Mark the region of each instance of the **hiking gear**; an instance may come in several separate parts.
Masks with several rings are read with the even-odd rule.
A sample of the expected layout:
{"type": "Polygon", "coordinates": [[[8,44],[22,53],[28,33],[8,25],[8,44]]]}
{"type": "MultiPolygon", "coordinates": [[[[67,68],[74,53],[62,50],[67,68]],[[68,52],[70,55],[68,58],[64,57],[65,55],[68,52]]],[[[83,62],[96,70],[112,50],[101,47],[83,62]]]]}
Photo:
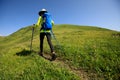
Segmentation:
{"type": "Polygon", "coordinates": [[[55,60],[57,57],[58,56],[54,53],[56,52],[52,52],[52,56],[51,61],[55,60]]]}
{"type": "Polygon", "coordinates": [[[43,57],[43,53],[42,52],[38,52],[39,55],[43,57]]]}
{"type": "Polygon", "coordinates": [[[55,51],[54,50],[51,40],[51,34],[49,33],[40,33],[40,50],[41,54],[43,51],[43,45],[44,37],[46,36],[47,37],[47,41],[49,45],[51,52],[55,51]]]}
{"type": "MultiPolygon", "coordinates": [[[[36,24],[36,27],[40,27],[41,25],[41,29],[40,30],[44,29],[43,28],[42,25],[44,21],[43,20],[42,16],[39,16],[38,20],[36,24]]],[[[52,19],[51,24],[52,22],[52,27],[54,25],[54,21],[52,19]]]]}
{"type": "Polygon", "coordinates": [[[50,33],[52,31],[48,30],[42,30],[44,29],[40,30],[40,33],[50,33]]]}
{"type": "Polygon", "coordinates": [[[56,44],[56,48],[60,50],[62,54],[63,53],[65,56],[64,48],[62,48],[62,47],[57,39],[54,34],[52,30],[51,31],[51,35],[53,39],[54,37],[54,41],[55,39],[57,46],[56,44]]]}
{"type": "Polygon", "coordinates": [[[57,40],[52,30],[51,29],[51,33],[50,31],[52,38],[54,38],[58,46],[59,45],[60,45],[59,41],[57,40]]]}
{"type": "Polygon", "coordinates": [[[43,10],[39,11],[38,15],[39,13],[39,16],[41,16],[46,12],[48,11],[45,9],[41,9],[43,10]]]}
{"type": "Polygon", "coordinates": [[[48,30],[52,29],[52,19],[50,13],[47,12],[42,15],[43,21],[42,27],[44,30],[48,30]]]}
{"type": "Polygon", "coordinates": [[[47,10],[43,8],[41,11],[47,11],[47,10]]]}
{"type": "MultiPolygon", "coordinates": [[[[32,35],[31,40],[30,51],[32,51],[32,44],[34,31],[34,27],[32,27],[32,35]]],[[[34,23],[33,25],[35,25],[34,23]]]]}

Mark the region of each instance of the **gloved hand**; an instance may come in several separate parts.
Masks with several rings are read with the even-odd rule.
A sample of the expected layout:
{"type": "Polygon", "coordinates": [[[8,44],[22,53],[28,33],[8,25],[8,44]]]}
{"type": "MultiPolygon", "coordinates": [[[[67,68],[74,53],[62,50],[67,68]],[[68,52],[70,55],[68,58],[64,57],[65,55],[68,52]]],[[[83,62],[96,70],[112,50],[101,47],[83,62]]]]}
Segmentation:
{"type": "Polygon", "coordinates": [[[35,24],[33,24],[33,28],[36,28],[38,26],[35,24]]]}

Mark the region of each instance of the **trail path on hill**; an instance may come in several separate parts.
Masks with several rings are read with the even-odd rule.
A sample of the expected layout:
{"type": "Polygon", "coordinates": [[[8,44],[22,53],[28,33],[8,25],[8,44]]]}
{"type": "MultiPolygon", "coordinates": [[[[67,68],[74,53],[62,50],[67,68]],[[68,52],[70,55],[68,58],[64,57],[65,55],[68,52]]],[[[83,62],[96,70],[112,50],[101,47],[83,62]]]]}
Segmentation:
{"type": "MultiPolygon", "coordinates": [[[[57,64],[59,64],[59,67],[65,68],[72,72],[80,77],[81,80],[90,80],[88,75],[86,71],[85,73],[85,70],[81,69],[76,69],[72,66],[71,66],[64,61],[59,57],[56,57],[58,58],[54,61],[52,61],[52,63],[57,64]]],[[[44,54],[44,58],[49,60],[50,59],[50,55],[48,54],[44,54]]]]}

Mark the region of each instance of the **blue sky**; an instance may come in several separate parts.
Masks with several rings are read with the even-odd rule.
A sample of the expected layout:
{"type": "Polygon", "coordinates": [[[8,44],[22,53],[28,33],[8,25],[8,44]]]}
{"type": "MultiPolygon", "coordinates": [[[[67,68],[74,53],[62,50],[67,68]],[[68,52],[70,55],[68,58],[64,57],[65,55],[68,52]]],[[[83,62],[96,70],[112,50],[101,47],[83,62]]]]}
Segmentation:
{"type": "Polygon", "coordinates": [[[55,24],[68,24],[83,25],[96,26],[110,29],[118,31],[120,31],[120,0],[0,0],[0,35],[1,35],[5,36],[15,32],[16,31],[23,27],[31,25],[37,22],[38,16],[38,12],[43,8],[47,9],[51,14],[53,19],[55,22],[55,24]]]}

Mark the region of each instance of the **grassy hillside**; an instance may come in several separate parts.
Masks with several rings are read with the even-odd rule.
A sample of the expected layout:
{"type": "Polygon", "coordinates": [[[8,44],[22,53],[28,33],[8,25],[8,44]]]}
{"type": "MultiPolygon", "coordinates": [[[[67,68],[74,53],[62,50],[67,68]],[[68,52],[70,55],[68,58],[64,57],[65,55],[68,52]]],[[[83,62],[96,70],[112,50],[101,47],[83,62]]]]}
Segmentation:
{"type": "MultiPolygon", "coordinates": [[[[53,38],[52,41],[53,43],[58,56],[57,60],[52,62],[37,55],[39,54],[35,53],[39,51],[39,28],[36,28],[34,34],[33,46],[33,50],[36,51],[36,52],[30,52],[29,49],[30,48],[31,32],[32,26],[30,26],[23,28],[12,34],[6,37],[2,38],[0,38],[0,80],[4,80],[2,79],[8,80],[10,79],[13,80],[19,79],[26,80],[75,80],[85,79],[92,80],[90,79],[101,80],[118,80],[120,77],[119,72],[120,74],[120,32],[112,31],[110,30],[97,27],[84,26],[70,25],[57,25],[53,27],[53,31],[59,43],[57,43],[53,38]]],[[[45,38],[44,45],[44,52],[47,56],[48,55],[50,54],[49,47],[45,38]]]]}

